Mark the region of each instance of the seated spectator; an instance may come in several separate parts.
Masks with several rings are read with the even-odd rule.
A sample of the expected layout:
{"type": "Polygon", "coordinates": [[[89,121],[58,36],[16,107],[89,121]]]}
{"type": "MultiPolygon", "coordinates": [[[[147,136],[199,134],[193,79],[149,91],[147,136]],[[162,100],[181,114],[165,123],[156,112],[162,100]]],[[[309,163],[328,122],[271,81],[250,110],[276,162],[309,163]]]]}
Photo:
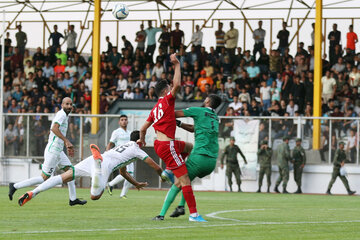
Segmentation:
{"type": "Polygon", "coordinates": [[[235,113],[238,114],[240,114],[240,111],[242,107],[243,103],[239,101],[239,100],[238,96],[234,95],[236,96],[233,96],[233,102],[232,102],[227,106],[233,108],[235,113]]]}
{"type": "Polygon", "coordinates": [[[202,75],[200,76],[202,77],[198,78],[197,82],[197,86],[201,92],[205,92],[205,88],[206,84],[209,84],[211,88],[213,84],[213,81],[211,77],[206,77],[206,71],[204,70],[202,70],[200,74],[202,75]]]}
{"type": "Polygon", "coordinates": [[[77,67],[73,65],[72,59],[68,59],[67,62],[65,69],[65,72],[68,72],[71,78],[72,77],[77,76],[77,67]]]}
{"type": "Polygon", "coordinates": [[[340,59],[339,57],[337,63],[332,66],[331,70],[337,75],[340,73],[343,73],[345,70],[345,64],[343,62],[343,58],[340,57],[340,59]]]}
{"type": "Polygon", "coordinates": [[[252,99],[251,101],[251,105],[249,109],[249,112],[251,116],[259,116],[261,111],[259,106],[255,99],[252,99]]]}
{"type": "MultiPolygon", "coordinates": [[[[145,66],[144,72],[143,72],[145,76],[145,78],[148,82],[149,81],[151,80],[152,72],[153,71],[151,67],[150,63],[147,63],[145,66]]],[[[185,74],[184,72],[183,74],[185,74]]]]}
{"type": "Polygon", "coordinates": [[[60,47],[57,47],[56,50],[55,56],[56,58],[61,60],[61,65],[65,66],[67,62],[67,58],[68,58],[66,54],[64,52],[63,54],[60,47]]]}
{"type": "Polygon", "coordinates": [[[199,101],[203,100],[202,95],[202,93],[199,89],[198,91],[197,89],[196,94],[194,98],[194,100],[199,101]]]}
{"type": "Polygon", "coordinates": [[[239,101],[243,103],[244,102],[250,103],[251,97],[250,99],[250,94],[247,92],[245,87],[244,87],[242,88],[241,89],[241,93],[239,95],[239,101]]]}
{"type": "Polygon", "coordinates": [[[152,75],[155,75],[157,79],[161,79],[161,76],[164,71],[164,69],[161,63],[162,62],[156,62],[156,64],[152,70],[152,75]]]}
{"type": "Polygon", "coordinates": [[[64,76],[63,83],[65,86],[67,90],[74,82],[74,80],[67,71],[66,73],[65,71],[64,76]]]}
{"type": "Polygon", "coordinates": [[[25,75],[26,73],[26,78],[29,78],[29,74],[30,72],[35,73],[35,69],[32,65],[32,63],[29,59],[26,63],[26,65],[24,69],[25,75]]]}
{"type": "Polygon", "coordinates": [[[148,86],[148,82],[146,81],[145,76],[144,74],[140,74],[140,78],[135,84],[135,88],[139,88],[139,89],[141,92],[146,94],[148,86]]]}
{"type": "Polygon", "coordinates": [[[250,65],[246,68],[246,70],[250,79],[252,85],[254,86],[258,84],[260,75],[260,68],[257,66],[255,66],[255,61],[250,61],[250,65]]]}
{"type": "Polygon", "coordinates": [[[137,100],[143,100],[144,98],[144,94],[139,87],[135,87],[134,99],[137,100]]]}
{"type": "Polygon", "coordinates": [[[206,71],[206,77],[211,77],[214,73],[214,67],[211,65],[210,60],[206,60],[205,63],[205,65],[203,69],[206,71]]]}
{"type": "Polygon", "coordinates": [[[232,77],[230,76],[227,77],[227,82],[225,82],[224,87],[225,85],[225,89],[227,92],[230,88],[235,89],[236,87],[236,83],[234,82],[233,81],[232,77]]]}
{"type": "Polygon", "coordinates": [[[15,88],[15,89],[12,94],[12,98],[13,98],[18,102],[22,100],[23,94],[22,90],[20,89],[20,85],[16,85],[15,88]]]}
{"type": "Polygon", "coordinates": [[[48,77],[49,79],[51,75],[55,75],[54,68],[51,66],[49,61],[47,61],[46,60],[45,65],[42,69],[43,73],[43,76],[48,79],[48,77]]]}
{"type": "Polygon", "coordinates": [[[117,86],[116,90],[118,94],[122,95],[126,90],[128,84],[127,80],[123,77],[122,73],[119,73],[117,76],[118,80],[117,78],[117,86]]]}
{"type": "Polygon", "coordinates": [[[56,62],[56,66],[54,67],[55,77],[57,79],[61,78],[60,77],[60,74],[65,72],[65,66],[61,64],[61,59],[57,59],[56,62]]]}
{"type": "Polygon", "coordinates": [[[289,99],[289,103],[286,108],[286,111],[291,117],[295,115],[295,112],[299,110],[298,105],[293,102],[295,101],[291,99],[290,101],[289,99]]]}
{"type": "Polygon", "coordinates": [[[131,90],[131,88],[132,87],[128,86],[125,93],[124,92],[123,99],[134,99],[134,94],[131,90]]]}
{"type": "Polygon", "coordinates": [[[150,87],[146,96],[145,95],[145,99],[154,100],[158,99],[157,98],[155,93],[155,89],[154,87],[150,87]]]}
{"type": "Polygon", "coordinates": [[[278,85],[276,81],[273,81],[270,89],[271,95],[271,101],[280,101],[281,99],[281,87],[277,87],[277,85],[278,85]]]}
{"type": "Polygon", "coordinates": [[[25,66],[27,61],[30,60],[32,62],[37,61],[36,60],[38,59],[36,59],[33,61],[33,57],[31,56],[30,56],[28,48],[27,50],[26,48],[24,53],[23,60],[23,66],[25,66]]]}

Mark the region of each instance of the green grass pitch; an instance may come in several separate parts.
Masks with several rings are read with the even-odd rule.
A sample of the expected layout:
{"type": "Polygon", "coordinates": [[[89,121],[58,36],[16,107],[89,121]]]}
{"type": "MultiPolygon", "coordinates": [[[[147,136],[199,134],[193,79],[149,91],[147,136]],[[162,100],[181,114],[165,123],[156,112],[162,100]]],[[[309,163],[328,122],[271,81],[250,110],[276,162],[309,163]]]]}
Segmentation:
{"type": "Polygon", "coordinates": [[[68,206],[68,188],[55,188],[41,194],[22,207],[17,205],[17,198],[28,189],[17,191],[12,202],[8,200],[7,193],[8,187],[0,187],[0,239],[126,239],[250,239],[360,239],[360,199],[356,196],[297,195],[245,193],[205,192],[195,192],[199,212],[210,222],[206,223],[188,222],[188,209],[185,216],[173,219],[168,216],[174,208],[179,199],[175,202],[162,222],[154,221],[150,219],[158,214],[166,192],[145,190],[139,192],[133,189],[129,192],[127,200],[119,199],[120,190],[114,190],[114,195],[110,196],[105,192],[102,198],[97,201],[89,201],[89,189],[77,189],[78,197],[87,199],[88,203],[84,206],[68,206]]]}

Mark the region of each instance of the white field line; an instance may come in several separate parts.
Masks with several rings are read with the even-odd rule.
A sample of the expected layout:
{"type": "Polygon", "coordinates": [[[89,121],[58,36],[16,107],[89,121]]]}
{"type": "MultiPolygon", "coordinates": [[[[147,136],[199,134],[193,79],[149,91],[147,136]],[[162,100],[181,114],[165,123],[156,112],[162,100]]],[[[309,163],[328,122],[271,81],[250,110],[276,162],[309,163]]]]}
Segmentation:
{"type": "Polygon", "coordinates": [[[16,231],[0,232],[0,236],[3,235],[26,234],[38,234],[61,233],[86,232],[101,232],[105,231],[109,232],[122,231],[131,231],[154,230],[179,229],[196,228],[224,227],[233,226],[244,226],[267,225],[281,225],[312,224],[327,224],[350,223],[360,223],[360,220],[331,221],[310,221],[288,222],[238,222],[241,220],[225,218],[220,218],[215,215],[223,213],[241,211],[261,211],[266,209],[245,209],[241,210],[232,210],[213,212],[205,216],[223,220],[230,220],[236,223],[220,224],[198,223],[194,223],[194,225],[180,226],[151,227],[125,228],[120,228],[98,229],[72,229],[54,230],[32,231],[16,231]]]}

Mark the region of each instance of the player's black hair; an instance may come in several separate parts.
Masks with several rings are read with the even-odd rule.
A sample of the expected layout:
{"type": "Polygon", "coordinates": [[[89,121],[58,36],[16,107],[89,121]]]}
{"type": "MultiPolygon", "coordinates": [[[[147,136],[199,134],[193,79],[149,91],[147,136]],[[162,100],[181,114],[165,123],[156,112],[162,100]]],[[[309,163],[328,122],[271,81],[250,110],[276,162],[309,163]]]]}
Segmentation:
{"type": "Polygon", "coordinates": [[[210,99],[210,106],[212,109],[216,109],[221,103],[222,102],[221,98],[217,95],[213,94],[211,94],[207,97],[210,99]]]}
{"type": "Polygon", "coordinates": [[[164,89],[168,87],[168,81],[166,80],[161,80],[157,82],[155,86],[155,92],[158,97],[160,97],[164,89]]]}
{"type": "Polygon", "coordinates": [[[135,141],[136,142],[139,138],[140,140],[140,132],[138,130],[134,130],[136,131],[131,132],[130,137],[130,141],[135,141]]]}
{"type": "Polygon", "coordinates": [[[124,117],[127,118],[128,118],[127,115],[123,114],[121,115],[120,115],[119,119],[124,117]]]}

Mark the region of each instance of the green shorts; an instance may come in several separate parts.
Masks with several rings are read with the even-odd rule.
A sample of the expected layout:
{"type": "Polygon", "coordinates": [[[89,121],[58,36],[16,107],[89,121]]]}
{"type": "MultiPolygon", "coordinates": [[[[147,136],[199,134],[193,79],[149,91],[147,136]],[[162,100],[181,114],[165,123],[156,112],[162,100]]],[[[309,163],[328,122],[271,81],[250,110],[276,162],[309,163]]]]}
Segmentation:
{"type": "Polygon", "coordinates": [[[186,163],[186,167],[187,167],[189,177],[191,181],[197,177],[201,178],[206,176],[210,174],[215,168],[217,159],[206,155],[196,154],[191,153],[186,163]]]}

